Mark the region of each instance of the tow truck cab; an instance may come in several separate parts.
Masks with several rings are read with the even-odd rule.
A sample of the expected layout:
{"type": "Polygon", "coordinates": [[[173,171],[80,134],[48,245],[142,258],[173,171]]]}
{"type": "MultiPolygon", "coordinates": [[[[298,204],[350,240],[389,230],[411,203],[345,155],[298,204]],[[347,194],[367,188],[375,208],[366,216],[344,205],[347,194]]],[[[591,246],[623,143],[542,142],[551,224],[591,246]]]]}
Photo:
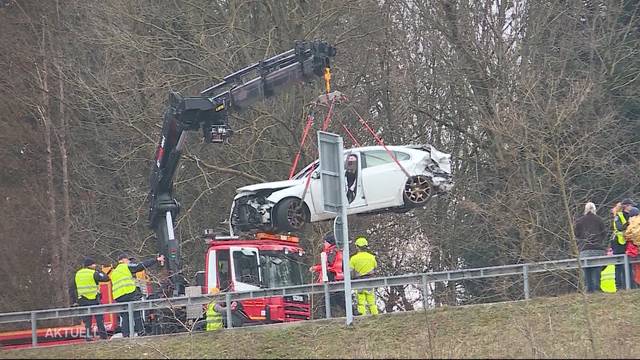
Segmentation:
{"type": "MultiPolygon", "coordinates": [[[[302,261],[303,251],[299,244],[299,238],[292,236],[263,233],[257,233],[255,237],[245,238],[228,236],[224,237],[206,235],[206,241],[208,245],[202,290],[202,294],[207,294],[211,288],[219,288],[222,292],[229,291],[245,291],[284,287],[304,284],[304,273],[305,266],[302,261]]],[[[241,311],[244,325],[267,323],[287,322],[305,320],[310,318],[310,304],[308,295],[296,295],[292,296],[280,296],[245,300],[241,301],[241,311]]]]}

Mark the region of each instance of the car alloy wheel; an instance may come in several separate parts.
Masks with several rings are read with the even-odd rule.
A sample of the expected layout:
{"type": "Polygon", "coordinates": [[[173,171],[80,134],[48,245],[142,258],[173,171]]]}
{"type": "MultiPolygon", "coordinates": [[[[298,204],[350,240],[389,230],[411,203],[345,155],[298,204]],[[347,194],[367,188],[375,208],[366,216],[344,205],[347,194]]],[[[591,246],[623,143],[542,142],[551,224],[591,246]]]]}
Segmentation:
{"type": "Polygon", "coordinates": [[[431,184],[429,180],[426,176],[422,175],[418,175],[410,178],[406,181],[403,196],[405,200],[405,204],[411,206],[417,206],[422,205],[427,202],[430,198],[432,193],[432,189],[431,184]]]}
{"type": "Polygon", "coordinates": [[[278,231],[299,231],[303,229],[308,221],[309,216],[306,208],[304,204],[300,199],[294,198],[286,198],[279,203],[276,209],[276,213],[275,226],[278,231]]]}
{"type": "Polygon", "coordinates": [[[287,213],[287,217],[290,227],[297,229],[299,229],[303,227],[305,223],[304,208],[301,206],[301,202],[292,201],[289,205],[287,213]]]}

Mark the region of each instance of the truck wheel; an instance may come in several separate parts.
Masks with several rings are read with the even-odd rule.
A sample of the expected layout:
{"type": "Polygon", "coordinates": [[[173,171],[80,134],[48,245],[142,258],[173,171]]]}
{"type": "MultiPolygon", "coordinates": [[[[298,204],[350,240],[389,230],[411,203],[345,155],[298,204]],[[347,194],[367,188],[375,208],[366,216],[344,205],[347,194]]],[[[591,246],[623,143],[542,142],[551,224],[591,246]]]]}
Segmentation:
{"type": "Polygon", "coordinates": [[[281,201],[276,208],[275,227],[281,231],[302,231],[308,222],[310,216],[305,204],[300,199],[294,198],[286,198],[281,201]]]}
{"type": "Polygon", "coordinates": [[[408,207],[416,207],[424,205],[431,197],[433,193],[432,186],[430,181],[427,176],[421,175],[416,175],[418,176],[413,176],[407,179],[403,193],[404,205],[408,207]]]}

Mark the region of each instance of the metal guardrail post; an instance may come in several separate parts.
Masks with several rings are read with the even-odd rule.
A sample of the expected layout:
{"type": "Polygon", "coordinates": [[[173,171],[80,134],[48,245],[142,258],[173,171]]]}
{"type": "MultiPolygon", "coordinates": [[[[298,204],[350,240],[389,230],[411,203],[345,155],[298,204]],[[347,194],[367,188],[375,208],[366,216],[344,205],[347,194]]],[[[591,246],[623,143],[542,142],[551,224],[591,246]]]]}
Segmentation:
{"type": "Polygon", "coordinates": [[[427,279],[426,275],[423,275],[422,278],[422,287],[423,303],[423,307],[425,311],[427,310],[428,306],[428,300],[427,296],[428,292],[428,286],[427,279]]]}
{"type": "Polygon", "coordinates": [[[226,292],[225,296],[226,308],[227,328],[229,328],[229,329],[233,327],[232,320],[231,301],[231,294],[226,292]]]}
{"type": "Polygon", "coordinates": [[[32,343],[32,347],[36,347],[37,345],[37,325],[36,314],[35,312],[31,312],[30,316],[31,318],[31,327],[32,343]]]}
{"type": "Polygon", "coordinates": [[[625,287],[628,291],[631,287],[631,283],[630,268],[629,258],[627,254],[624,254],[624,259],[625,279],[625,287]]]}
{"type": "Polygon", "coordinates": [[[524,297],[526,300],[530,299],[529,280],[529,276],[528,265],[524,264],[526,265],[523,265],[523,275],[524,297]]]}
{"type": "Polygon", "coordinates": [[[132,302],[128,302],[127,305],[128,319],[129,335],[130,338],[133,338],[135,333],[135,325],[134,327],[135,322],[134,319],[133,304],[132,302]]]}
{"type": "Polygon", "coordinates": [[[331,307],[330,299],[330,295],[328,286],[327,282],[324,282],[324,288],[325,308],[325,316],[327,319],[331,318],[331,312],[330,305],[331,307]]]}

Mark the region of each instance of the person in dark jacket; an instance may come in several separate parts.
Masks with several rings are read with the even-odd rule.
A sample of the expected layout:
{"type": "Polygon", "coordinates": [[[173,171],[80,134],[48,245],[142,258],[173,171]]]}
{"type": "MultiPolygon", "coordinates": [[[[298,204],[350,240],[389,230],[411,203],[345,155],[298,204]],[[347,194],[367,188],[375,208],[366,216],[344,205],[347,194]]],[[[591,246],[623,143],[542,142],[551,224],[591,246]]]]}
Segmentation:
{"type": "MultiPolygon", "coordinates": [[[[580,258],[599,256],[605,256],[607,229],[605,223],[600,217],[596,215],[596,207],[594,203],[588,202],[585,206],[584,215],[577,219],[574,228],[574,232],[576,237],[580,258]]],[[[582,270],[584,271],[585,283],[587,292],[594,292],[599,290],[600,286],[600,276],[601,268],[599,267],[586,267],[582,270]]]]}
{"type": "MultiPolygon", "coordinates": [[[[617,204],[612,208],[613,222],[613,229],[614,235],[611,241],[611,246],[614,255],[626,254],[626,240],[624,237],[624,233],[631,217],[639,215],[640,212],[633,201],[627,198],[617,204]]],[[[624,264],[616,265],[616,285],[617,289],[625,289],[625,273],[624,264]]],[[[629,274],[632,279],[634,274],[629,274]]]]}
{"type": "MultiPolygon", "coordinates": [[[[136,301],[141,299],[142,295],[135,282],[134,274],[152,266],[157,263],[164,264],[164,256],[160,255],[156,258],[147,260],[140,263],[131,262],[129,256],[125,253],[121,253],[118,257],[118,265],[111,271],[110,275],[112,283],[112,292],[113,298],[117,303],[136,301]]],[[[128,337],[132,334],[129,328],[129,316],[127,311],[120,313],[122,333],[123,337],[128,337]]],[[[144,335],[144,328],[140,311],[134,311],[134,330],[140,336],[144,335]]]]}
{"type": "Polygon", "coordinates": [[[355,199],[357,190],[357,183],[358,173],[357,175],[358,167],[358,157],[354,154],[350,154],[347,158],[345,166],[345,175],[347,190],[347,199],[349,204],[355,199]]]}
{"type": "MultiPolygon", "coordinates": [[[[75,273],[69,287],[69,295],[72,300],[74,306],[83,306],[100,305],[99,282],[109,282],[109,277],[98,269],[96,262],[92,257],[86,257],[83,261],[83,267],[75,273]]],[[[105,328],[103,314],[95,315],[96,326],[98,330],[98,334],[101,339],[107,339],[107,333],[105,328]]],[[[86,329],[85,336],[85,340],[91,340],[91,325],[92,315],[81,316],[86,329]]]]}

